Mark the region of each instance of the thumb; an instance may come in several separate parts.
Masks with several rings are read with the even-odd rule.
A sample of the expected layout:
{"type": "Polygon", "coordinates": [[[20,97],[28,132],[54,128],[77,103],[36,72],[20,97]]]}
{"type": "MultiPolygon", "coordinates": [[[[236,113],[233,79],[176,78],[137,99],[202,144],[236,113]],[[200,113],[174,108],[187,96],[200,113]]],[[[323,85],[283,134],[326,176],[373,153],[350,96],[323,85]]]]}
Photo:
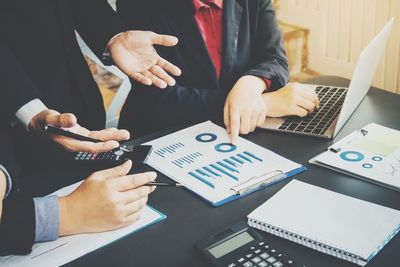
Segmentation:
{"type": "Polygon", "coordinates": [[[46,124],[49,124],[56,127],[63,128],[70,128],[76,125],[77,123],[77,119],[74,114],[70,113],[63,113],[65,114],[50,115],[46,116],[45,119],[46,124]]]}
{"type": "Polygon", "coordinates": [[[94,176],[100,179],[106,179],[115,178],[127,175],[129,172],[132,166],[132,161],[130,160],[128,160],[121,165],[108,169],[102,171],[96,172],[94,176]]]}
{"type": "Polygon", "coordinates": [[[162,35],[154,33],[153,34],[150,40],[154,43],[153,44],[165,46],[171,47],[169,46],[175,46],[178,42],[178,38],[170,35],[162,35]]]}

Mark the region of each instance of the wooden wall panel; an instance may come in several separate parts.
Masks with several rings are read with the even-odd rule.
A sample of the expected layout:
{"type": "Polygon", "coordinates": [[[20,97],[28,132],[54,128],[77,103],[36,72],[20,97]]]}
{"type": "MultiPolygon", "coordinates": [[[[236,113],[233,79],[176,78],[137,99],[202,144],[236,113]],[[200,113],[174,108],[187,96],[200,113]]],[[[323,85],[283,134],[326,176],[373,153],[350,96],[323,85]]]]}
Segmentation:
{"type": "Polygon", "coordinates": [[[313,70],[325,74],[342,76],[351,78],[356,62],[361,51],[391,17],[396,17],[395,25],[392,31],[387,48],[374,80],[374,85],[389,91],[400,93],[400,0],[280,0],[279,18],[285,22],[309,28],[311,32],[310,37],[310,66],[313,70]]]}

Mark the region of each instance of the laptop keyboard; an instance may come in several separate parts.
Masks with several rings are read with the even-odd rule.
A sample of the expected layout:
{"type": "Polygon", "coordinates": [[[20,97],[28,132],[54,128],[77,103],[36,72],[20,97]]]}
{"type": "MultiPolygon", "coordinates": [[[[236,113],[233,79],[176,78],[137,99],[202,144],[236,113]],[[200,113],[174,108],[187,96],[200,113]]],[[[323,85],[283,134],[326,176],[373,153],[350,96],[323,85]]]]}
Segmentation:
{"type": "Polygon", "coordinates": [[[328,128],[335,119],[338,116],[344,101],[347,92],[347,88],[325,87],[319,86],[316,88],[316,92],[320,101],[320,109],[312,113],[305,117],[301,118],[294,116],[287,117],[285,121],[279,128],[281,130],[300,132],[304,133],[311,134],[323,135],[328,128]]]}

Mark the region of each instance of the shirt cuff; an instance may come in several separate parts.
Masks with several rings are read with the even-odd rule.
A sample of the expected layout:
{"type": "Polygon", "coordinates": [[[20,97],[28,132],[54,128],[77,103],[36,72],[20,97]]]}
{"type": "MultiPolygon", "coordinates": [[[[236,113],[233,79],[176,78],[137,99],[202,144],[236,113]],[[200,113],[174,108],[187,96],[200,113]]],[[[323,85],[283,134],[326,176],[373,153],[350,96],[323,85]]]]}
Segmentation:
{"type": "Polygon", "coordinates": [[[114,65],[111,54],[109,50],[109,46],[110,44],[115,38],[124,33],[125,32],[121,32],[112,37],[108,43],[102,55],[102,60],[105,65],[114,65]]]}
{"type": "Polygon", "coordinates": [[[6,189],[5,198],[7,198],[7,197],[11,191],[12,187],[12,182],[11,177],[9,173],[5,168],[4,166],[0,165],[0,171],[3,171],[6,177],[6,185],[7,185],[6,189]]]}
{"type": "Polygon", "coordinates": [[[39,242],[50,241],[56,240],[58,238],[59,230],[59,217],[58,196],[47,196],[40,198],[34,198],[35,214],[35,219],[36,223],[35,228],[35,242],[39,242]]]}
{"type": "Polygon", "coordinates": [[[269,90],[272,82],[270,79],[264,77],[260,77],[265,83],[267,87],[267,89],[265,91],[269,90]]]}
{"type": "Polygon", "coordinates": [[[27,130],[30,122],[34,116],[35,116],[41,112],[48,109],[43,103],[42,101],[38,99],[34,99],[29,102],[20,108],[16,113],[16,117],[21,124],[24,125],[27,130]]]}

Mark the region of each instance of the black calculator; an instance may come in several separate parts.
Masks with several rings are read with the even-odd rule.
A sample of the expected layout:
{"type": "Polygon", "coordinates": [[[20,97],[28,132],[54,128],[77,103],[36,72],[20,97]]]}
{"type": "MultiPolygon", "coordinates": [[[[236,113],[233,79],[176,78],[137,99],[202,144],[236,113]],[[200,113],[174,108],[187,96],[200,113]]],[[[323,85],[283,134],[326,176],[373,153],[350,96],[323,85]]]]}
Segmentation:
{"type": "Polygon", "coordinates": [[[95,154],[84,152],[73,153],[73,159],[78,162],[94,164],[99,165],[110,166],[115,166],[119,165],[128,160],[132,160],[133,164],[145,164],[148,158],[152,151],[152,146],[147,145],[143,145],[133,146],[124,145],[112,150],[108,152],[99,153],[95,154]]]}
{"type": "Polygon", "coordinates": [[[292,259],[290,256],[283,252],[278,250],[254,229],[248,226],[245,221],[242,221],[234,225],[196,243],[195,246],[211,263],[216,266],[233,267],[241,266],[242,267],[305,267],[305,265],[300,264],[292,259]]]}

